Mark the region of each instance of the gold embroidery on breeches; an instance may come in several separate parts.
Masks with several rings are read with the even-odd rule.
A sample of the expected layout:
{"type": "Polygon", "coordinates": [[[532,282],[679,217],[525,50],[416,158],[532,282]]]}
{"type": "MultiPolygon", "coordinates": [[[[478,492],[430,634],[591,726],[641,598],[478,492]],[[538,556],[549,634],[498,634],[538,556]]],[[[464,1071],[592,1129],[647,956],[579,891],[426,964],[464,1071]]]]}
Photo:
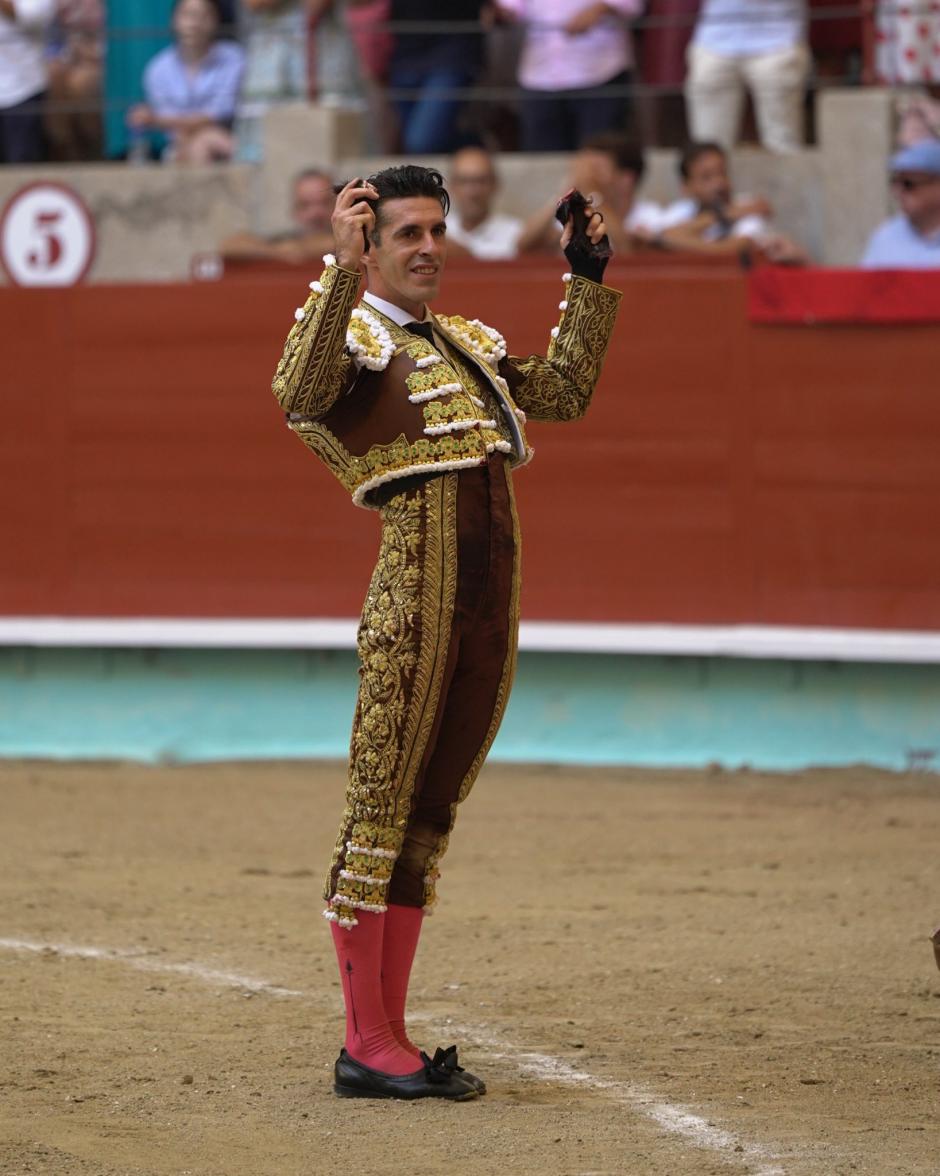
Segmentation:
{"type": "Polygon", "coordinates": [[[382,534],[379,556],[364,605],[357,641],[360,663],[360,687],[352,734],[346,808],[326,887],[327,917],[345,926],[355,926],[355,910],[380,911],[386,909],[386,889],[405,835],[414,785],[434,719],[448,649],[457,574],[456,541],[457,474],[448,473],[394,498],[381,510],[382,534]]]}
{"type": "Polygon", "coordinates": [[[367,597],[359,633],[360,689],[352,742],[347,804],[326,888],[327,916],[345,926],[356,925],[356,910],[383,911],[389,900],[389,886],[400,854],[409,878],[418,864],[417,891],[396,872],[397,902],[421,901],[427,911],[435,904],[438,864],[446,849],[459,803],[469,794],[497,732],[508,700],[515,668],[520,579],[518,525],[509,472],[505,470],[505,490],[512,533],[512,557],[502,576],[508,585],[504,616],[506,648],[491,684],[492,696],[477,697],[474,707],[482,719],[476,746],[471,744],[452,788],[443,781],[453,800],[446,803],[443,820],[423,821],[424,772],[430,760],[439,766],[452,764],[447,738],[442,748],[438,726],[445,711],[456,646],[455,603],[458,590],[457,488],[468,475],[447,474],[392,500],[383,510],[383,533],[379,558],[367,597]]]}

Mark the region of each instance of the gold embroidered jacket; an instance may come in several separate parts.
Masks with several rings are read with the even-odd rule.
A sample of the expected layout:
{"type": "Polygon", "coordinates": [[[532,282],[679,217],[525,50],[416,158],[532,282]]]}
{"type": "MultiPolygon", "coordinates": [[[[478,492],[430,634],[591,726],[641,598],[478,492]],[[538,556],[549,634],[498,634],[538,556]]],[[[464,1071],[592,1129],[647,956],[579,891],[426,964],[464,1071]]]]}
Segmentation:
{"type": "Polygon", "coordinates": [[[366,303],[356,304],[361,275],[339,267],[330,256],[320,280],[310,283],[311,293],[304,307],[297,310],[272,387],[294,433],[321,458],[362,507],[376,507],[371,491],[394,478],[483,464],[492,451],[506,452],[512,465],[522,465],[533,456],[525,435],[526,416],[545,421],[574,420],[586,412],[604,359],[620,299],[619,292],[579,277],[565,276],[565,295],[546,356],[507,357],[504,339],[493,329],[457,316],[435,316],[434,329],[448,343],[448,355],[421,337],[415,336],[366,303]]]}

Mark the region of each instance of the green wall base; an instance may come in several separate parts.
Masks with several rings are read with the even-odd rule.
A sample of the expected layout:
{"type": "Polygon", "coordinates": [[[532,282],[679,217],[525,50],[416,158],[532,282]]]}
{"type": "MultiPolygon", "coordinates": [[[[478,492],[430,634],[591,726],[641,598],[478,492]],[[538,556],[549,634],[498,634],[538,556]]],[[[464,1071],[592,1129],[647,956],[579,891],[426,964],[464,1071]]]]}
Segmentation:
{"type": "MultiPolygon", "coordinates": [[[[491,756],[504,761],[671,766],[744,766],[774,770],[861,762],[886,768],[940,770],[940,666],[641,656],[528,653],[521,655],[515,690],[491,756]]],[[[74,759],[127,759],[146,762],[329,757],[346,756],[357,682],[355,654],[350,651],[290,651],[7,648],[0,651],[0,757],[74,759]]]]}

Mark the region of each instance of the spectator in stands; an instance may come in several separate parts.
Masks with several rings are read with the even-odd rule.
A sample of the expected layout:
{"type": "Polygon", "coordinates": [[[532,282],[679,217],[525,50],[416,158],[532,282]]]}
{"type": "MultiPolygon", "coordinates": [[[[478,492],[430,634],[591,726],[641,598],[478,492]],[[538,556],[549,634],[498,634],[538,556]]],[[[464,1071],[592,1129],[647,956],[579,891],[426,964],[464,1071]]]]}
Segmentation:
{"type": "Polygon", "coordinates": [[[471,86],[483,65],[483,32],[447,32],[447,25],[480,22],[485,0],[451,0],[445,5],[438,0],[391,0],[391,22],[436,24],[442,27],[436,32],[402,29],[396,33],[389,69],[389,84],[393,91],[414,91],[413,95],[395,98],[395,104],[399,119],[401,145],[404,152],[418,154],[450,152],[460,146],[458,119],[463,100],[459,92],[471,86]]]}
{"type": "MultiPolygon", "coordinates": [[[[637,198],[637,193],[645,173],[645,163],[642,150],[630,136],[622,132],[611,131],[600,133],[588,139],[573,159],[569,176],[569,186],[594,196],[594,205],[603,210],[605,225],[616,255],[621,256],[634,250],[638,244],[645,243],[659,232],[664,211],[659,204],[637,198]]],[[[521,248],[541,248],[557,252],[560,230],[555,215],[555,204],[553,200],[527,222],[521,240],[521,248]]]]}
{"type": "Polygon", "coordinates": [[[890,161],[892,186],[900,209],[899,213],[881,224],[871,236],[861,262],[863,268],[894,268],[899,269],[940,268],[940,140],[926,139],[900,150],[890,161]]]}
{"type": "Polygon", "coordinates": [[[218,0],[175,0],[172,13],[172,25],[175,43],[152,59],[144,73],[145,104],[132,108],[128,115],[128,125],[136,132],[160,131],[169,139],[164,158],[186,163],[205,163],[232,158],[234,141],[231,131],[244,64],[244,54],[240,46],[228,41],[216,40],[223,14],[218,0]]]}
{"type": "MultiPolygon", "coordinates": [[[[262,155],[261,125],[264,113],[273,104],[285,101],[306,101],[308,97],[308,0],[241,0],[242,10],[240,25],[245,52],[245,69],[242,81],[237,121],[238,154],[240,159],[251,162],[260,162],[262,155]]],[[[317,11],[323,6],[317,2],[317,11]]]]}
{"type": "Polygon", "coordinates": [[[766,198],[733,194],[726,153],[720,144],[712,141],[690,144],[680,155],[679,172],[685,195],[662,212],[658,231],[652,234],[640,233],[652,243],[668,249],[711,255],[732,255],[743,256],[758,253],[768,260],[782,264],[806,264],[809,260],[805,250],[775,229],[770,222],[771,208],[766,198]]]}
{"type": "Polygon", "coordinates": [[[803,101],[810,64],[810,54],[806,37],[806,0],[704,0],[687,55],[688,70],[685,91],[688,124],[693,140],[718,142],[730,150],[738,139],[745,89],[751,92],[761,145],[778,153],[798,150],[803,141],[803,101]]]}
{"type": "Polygon", "coordinates": [[[502,260],[515,258],[524,224],[519,218],[494,212],[493,203],[499,184],[493,158],[481,147],[465,147],[453,156],[449,178],[449,189],[453,205],[447,219],[448,250],[456,254],[465,253],[482,260],[502,260]]]}
{"type": "Polygon", "coordinates": [[[331,218],[335,202],[335,196],[332,179],[326,172],[316,168],[308,168],[295,177],[293,187],[292,213],[293,227],[288,231],[268,237],[246,232],[233,235],[221,244],[220,252],[224,260],[273,260],[301,264],[309,262],[334,249],[331,218]]]}
{"type": "Polygon", "coordinates": [[[101,99],[102,95],[103,29],[104,12],[101,0],[59,0],[52,41],[49,47],[48,73],[49,81],[44,123],[50,156],[57,161],[73,161],[99,159],[102,153],[101,99]]]}
{"type": "Polygon", "coordinates": [[[522,22],[526,29],[518,75],[523,94],[520,110],[522,150],[531,151],[576,151],[589,136],[602,131],[622,129],[627,121],[629,103],[622,90],[631,83],[634,64],[633,47],[626,19],[640,15],[644,0],[610,0],[594,3],[589,0],[498,0],[498,12],[505,18],[522,22]]]}
{"type": "Polygon", "coordinates": [[[41,104],[48,83],[43,51],[43,37],[55,14],[55,0],[0,0],[0,163],[27,164],[42,161],[44,151],[41,104]]]}

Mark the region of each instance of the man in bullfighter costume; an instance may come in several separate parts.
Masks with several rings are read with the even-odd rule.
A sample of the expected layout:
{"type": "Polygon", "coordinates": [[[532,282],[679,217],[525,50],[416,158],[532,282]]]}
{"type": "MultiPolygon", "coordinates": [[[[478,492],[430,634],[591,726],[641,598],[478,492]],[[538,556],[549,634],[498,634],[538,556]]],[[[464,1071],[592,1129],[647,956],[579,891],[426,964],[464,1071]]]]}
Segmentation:
{"type": "Polygon", "coordinates": [[[546,356],[511,357],[500,333],[476,320],[434,315],[427,306],[438,293],[445,261],[448,197],[438,172],[409,164],[351,181],[339,193],[333,219],[336,246],[288,336],[272,387],[293,431],[335,474],[358,505],[378,511],[382,525],[380,549],[358,629],[360,683],[352,736],[346,805],[325,892],[346,1004],[346,1040],[335,1067],[335,1094],[347,1097],[470,1099],[485,1091],[483,1082],[459,1067],[454,1046],[429,1057],[409,1041],[404,1019],[408,982],[424,915],[435,902],[435,884],[459,803],[468,795],[497,731],[510,691],[516,658],[519,588],[519,536],[510,472],[532,458],[525,431],[526,416],[551,422],[577,419],[586,411],[606,353],[620,295],[600,284],[608,252],[602,217],[588,202],[578,222],[569,214],[561,243],[572,266],[546,356]]]}

